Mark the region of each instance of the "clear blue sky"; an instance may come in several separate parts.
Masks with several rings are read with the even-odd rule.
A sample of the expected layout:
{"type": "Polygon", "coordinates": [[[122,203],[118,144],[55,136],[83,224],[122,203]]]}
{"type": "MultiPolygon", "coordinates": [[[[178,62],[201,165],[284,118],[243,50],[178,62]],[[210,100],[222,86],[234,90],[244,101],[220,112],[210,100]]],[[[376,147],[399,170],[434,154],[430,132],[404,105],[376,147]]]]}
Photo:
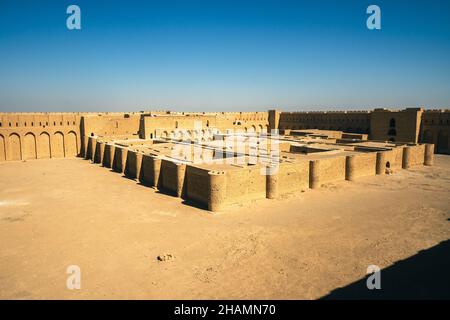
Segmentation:
{"type": "Polygon", "coordinates": [[[147,109],[169,109],[183,111],[243,111],[264,110],[276,106],[285,110],[338,109],[365,109],[380,106],[407,106],[450,107],[450,1],[377,1],[298,1],[233,0],[183,1],[162,0],[156,1],[95,1],[73,0],[41,1],[0,0],[0,111],[132,111],[147,109]],[[81,7],[82,29],[70,31],[66,27],[66,7],[75,3],[81,7]],[[366,29],[366,7],[374,3],[381,7],[382,30],[366,29]]]}

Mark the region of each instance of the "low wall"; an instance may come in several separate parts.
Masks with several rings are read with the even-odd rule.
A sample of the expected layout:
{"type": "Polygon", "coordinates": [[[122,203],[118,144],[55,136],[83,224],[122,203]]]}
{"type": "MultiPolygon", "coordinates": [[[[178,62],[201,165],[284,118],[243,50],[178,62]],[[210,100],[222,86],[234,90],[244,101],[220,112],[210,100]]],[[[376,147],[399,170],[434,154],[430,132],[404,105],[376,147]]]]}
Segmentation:
{"type": "Polygon", "coordinates": [[[140,175],[142,160],[142,154],[132,150],[128,150],[127,155],[126,163],[125,172],[124,172],[127,177],[133,179],[137,179],[141,176],[140,175]]]}
{"type": "Polygon", "coordinates": [[[160,185],[160,181],[159,176],[160,176],[161,164],[162,160],[156,156],[148,155],[142,155],[141,169],[139,179],[142,184],[156,188],[160,185]]]}
{"type": "Polygon", "coordinates": [[[115,146],[107,143],[104,148],[103,160],[102,163],[104,167],[111,168],[113,167],[114,156],[115,152],[115,146]]]}
{"type": "Polygon", "coordinates": [[[347,156],[346,161],[346,180],[352,180],[359,177],[375,175],[376,173],[377,153],[373,152],[369,153],[356,154],[347,156]]]}
{"type": "Polygon", "coordinates": [[[386,168],[388,167],[392,169],[398,169],[402,168],[403,151],[403,147],[396,147],[391,150],[385,151],[385,164],[386,168]]]}
{"type": "Polygon", "coordinates": [[[266,197],[266,176],[261,173],[261,167],[255,165],[246,167],[239,170],[232,170],[226,171],[226,195],[225,202],[226,204],[241,203],[264,198],[266,197]]]}
{"type": "Polygon", "coordinates": [[[209,178],[210,180],[209,170],[200,168],[193,166],[187,165],[185,175],[185,197],[198,203],[207,208],[210,197],[211,192],[209,178]]]}
{"type": "Polygon", "coordinates": [[[119,173],[124,173],[124,172],[126,165],[127,154],[128,150],[125,148],[116,146],[115,149],[113,163],[113,170],[119,173]]]}
{"type": "Polygon", "coordinates": [[[346,156],[337,156],[330,158],[322,158],[318,160],[318,168],[319,186],[324,183],[332,182],[345,180],[346,156]]]}
{"type": "Polygon", "coordinates": [[[280,163],[278,167],[278,193],[279,195],[298,192],[309,187],[309,161],[305,161],[307,160],[297,163],[280,163]]]}
{"type": "Polygon", "coordinates": [[[179,197],[182,195],[186,165],[182,163],[179,163],[164,159],[163,158],[161,162],[160,177],[159,188],[175,195],[179,197]]]}
{"type": "Polygon", "coordinates": [[[425,145],[416,145],[414,146],[410,146],[410,153],[409,158],[410,156],[409,162],[410,166],[424,165],[425,151],[425,145]]]}

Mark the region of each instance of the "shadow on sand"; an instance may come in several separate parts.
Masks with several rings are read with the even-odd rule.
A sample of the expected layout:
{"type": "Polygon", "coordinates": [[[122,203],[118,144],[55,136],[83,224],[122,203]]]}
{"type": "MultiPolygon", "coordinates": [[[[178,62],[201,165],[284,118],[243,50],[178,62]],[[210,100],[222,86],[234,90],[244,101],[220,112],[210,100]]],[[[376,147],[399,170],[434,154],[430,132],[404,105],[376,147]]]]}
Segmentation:
{"type": "Polygon", "coordinates": [[[345,287],[336,289],[320,299],[450,299],[450,240],[446,240],[429,249],[421,251],[417,254],[406,259],[397,262],[391,266],[381,270],[381,290],[369,290],[366,285],[367,277],[364,278],[345,287]]]}

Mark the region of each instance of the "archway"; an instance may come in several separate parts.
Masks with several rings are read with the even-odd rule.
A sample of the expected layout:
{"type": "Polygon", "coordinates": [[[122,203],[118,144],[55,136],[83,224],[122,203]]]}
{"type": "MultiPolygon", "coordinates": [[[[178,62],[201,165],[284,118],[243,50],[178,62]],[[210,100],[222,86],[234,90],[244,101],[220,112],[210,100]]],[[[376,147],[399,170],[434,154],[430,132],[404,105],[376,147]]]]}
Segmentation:
{"type": "Polygon", "coordinates": [[[24,159],[35,159],[37,158],[36,147],[36,139],[33,133],[27,133],[24,138],[24,159]]]}
{"type": "Polygon", "coordinates": [[[40,134],[38,141],[38,158],[50,158],[51,156],[50,137],[48,133],[46,132],[44,132],[40,134]]]}
{"type": "Polygon", "coordinates": [[[10,160],[21,160],[22,158],[21,143],[20,138],[18,134],[14,133],[10,135],[9,140],[9,152],[7,153],[9,161],[10,160]]]}
{"type": "Polygon", "coordinates": [[[56,132],[53,137],[52,146],[52,157],[55,158],[62,158],[65,156],[64,153],[64,137],[62,133],[60,132],[56,132]]]}
{"type": "Polygon", "coordinates": [[[0,161],[4,161],[6,160],[6,156],[5,141],[4,137],[1,134],[0,136],[0,161]]]}
{"type": "Polygon", "coordinates": [[[68,157],[76,157],[78,153],[77,137],[75,132],[71,131],[67,134],[65,144],[65,156],[68,157]]]}

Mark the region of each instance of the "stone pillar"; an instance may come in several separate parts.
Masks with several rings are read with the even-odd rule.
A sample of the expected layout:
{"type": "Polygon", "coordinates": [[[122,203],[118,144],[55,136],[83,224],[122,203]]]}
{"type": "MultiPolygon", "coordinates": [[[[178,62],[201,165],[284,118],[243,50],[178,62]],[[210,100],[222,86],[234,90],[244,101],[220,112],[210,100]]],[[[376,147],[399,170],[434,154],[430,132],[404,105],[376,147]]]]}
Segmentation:
{"type": "Polygon", "coordinates": [[[425,145],[424,156],[424,165],[428,166],[432,166],[434,162],[434,144],[427,144],[425,145]]]}
{"type": "Polygon", "coordinates": [[[176,184],[177,182],[176,189],[176,195],[177,197],[181,197],[183,193],[183,186],[184,182],[185,172],[186,167],[185,164],[177,163],[176,166],[176,184]]]}
{"type": "Polygon", "coordinates": [[[266,169],[266,198],[271,199],[276,199],[278,196],[278,170],[279,169],[274,166],[267,166],[266,169]]]}
{"type": "Polygon", "coordinates": [[[158,188],[159,180],[161,165],[161,159],[156,157],[152,157],[152,171],[153,181],[151,182],[151,186],[155,188],[158,188]]]}
{"type": "Polygon", "coordinates": [[[315,189],[320,187],[320,160],[311,160],[309,164],[309,186],[311,189],[315,189]]]}
{"type": "Polygon", "coordinates": [[[407,146],[403,148],[402,164],[402,168],[404,169],[408,169],[410,166],[410,159],[411,147],[407,146]]]}
{"type": "Polygon", "coordinates": [[[386,153],[382,151],[378,152],[377,151],[376,162],[376,174],[379,175],[385,174],[386,168],[385,170],[386,157],[386,153]]]}
{"type": "Polygon", "coordinates": [[[353,181],[355,178],[355,155],[350,155],[346,157],[346,164],[345,175],[345,179],[349,181],[353,181]]]}
{"type": "Polygon", "coordinates": [[[208,210],[215,212],[220,211],[223,207],[225,203],[226,197],[226,176],[225,172],[221,171],[208,171],[209,179],[209,189],[208,206],[208,210]]]}

